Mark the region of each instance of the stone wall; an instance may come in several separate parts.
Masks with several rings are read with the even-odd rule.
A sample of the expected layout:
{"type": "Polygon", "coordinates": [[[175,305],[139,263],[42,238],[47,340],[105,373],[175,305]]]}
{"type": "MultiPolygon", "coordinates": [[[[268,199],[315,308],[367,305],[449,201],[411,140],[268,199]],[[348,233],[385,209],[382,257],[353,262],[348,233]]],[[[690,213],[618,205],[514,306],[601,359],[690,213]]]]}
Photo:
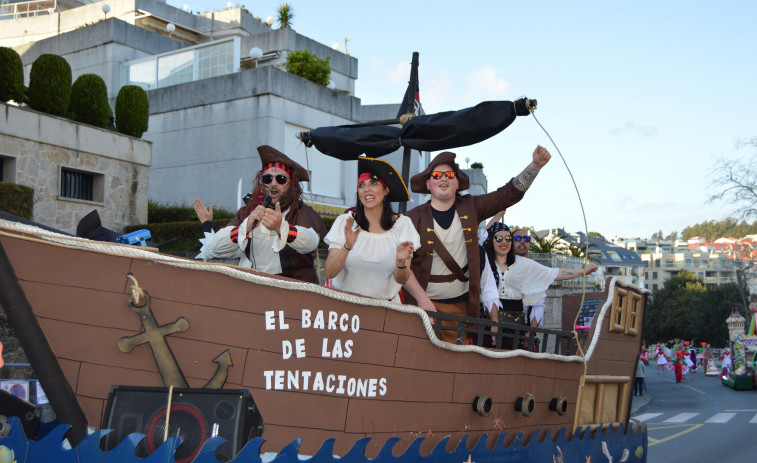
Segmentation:
{"type": "Polygon", "coordinates": [[[104,227],[120,232],[127,225],[147,223],[147,203],[148,171],[152,161],[152,147],[150,142],[31,110],[0,103],[0,155],[8,164],[13,163],[13,169],[4,169],[5,180],[34,188],[33,220],[69,233],[75,233],[79,220],[94,209],[98,210],[104,227]],[[76,200],[60,197],[60,168],[75,169],[95,174],[95,201],[76,200]]]}

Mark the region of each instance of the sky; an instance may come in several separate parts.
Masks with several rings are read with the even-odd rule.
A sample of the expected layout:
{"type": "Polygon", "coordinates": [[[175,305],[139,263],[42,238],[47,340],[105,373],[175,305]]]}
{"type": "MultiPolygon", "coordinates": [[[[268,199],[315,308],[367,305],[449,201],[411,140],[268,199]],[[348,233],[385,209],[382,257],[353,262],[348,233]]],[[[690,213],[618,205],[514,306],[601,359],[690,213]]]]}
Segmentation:
{"type": "MultiPolygon", "coordinates": [[[[648,238],[660,229],[665,235],[695,224],[735,215],[735,204],[708,201],[713,191],[713,170],[718,159],[744,159],[757,155],[757,148],[739,147],[739,142],[757,136],[757,27],[757,2],[747,1],[532,1],[362,0],[289,0],[294,12],[292,29],[325,45],[339,44],[341,50],[359,59],[356,95],[365,104],[399,103],[407,86],[412,52],[419,52],[420,99],[426,114],[466,108],[488,100],[515,100],[524,96],[539,101],[535,116],[520,117],[502,133],[477,145],[454,149],[459,164],[482,162],[490,190],[502,185],[526,167],[537,144],[546,147],[553,155],[521,202],[507,210],[505,222],[540,229],[559,227],[571,232],[595,231],[609,239],[614,236],[648,238]]],[[[226,9],[228,0],[168,0],[169,5],[201,12],[226,9]]],[[[250,1],[242,5],[256,17],[274,16],[281,1],[250,1]]]]}

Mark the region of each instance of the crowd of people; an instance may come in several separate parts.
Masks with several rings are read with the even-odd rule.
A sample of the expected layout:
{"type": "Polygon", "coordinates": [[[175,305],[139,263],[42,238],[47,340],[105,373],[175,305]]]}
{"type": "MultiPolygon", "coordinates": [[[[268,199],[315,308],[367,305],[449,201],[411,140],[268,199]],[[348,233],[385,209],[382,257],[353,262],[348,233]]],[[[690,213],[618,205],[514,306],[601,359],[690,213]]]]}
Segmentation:
{"type": "MultiPolygon", "coordinates": [[[[355,206],[336,218],[328,233],[320,216],[303,201],[300,181],[309,181],[308,171],[278,150],[265,145],[258,148],[262,167],[257,173],[247,202],[225,228],[215,232],[211,226],[212,208],[195,199],[194,207],[203,226],[204,237],[198,259],[227,258],[238,259],[238,265],[318,284],[314,260],[315,252],[321,239],[330,247],[323,271],[332,288],[399,303],[414,304],[428,311],[471,317],[483,316],[495,321],[503,320],[523,325],[539,326],[543,323],[545,291],[552,282],[578,277],[597,271],[597,265],[591,264],[582,269],[549,268],[528,259],[531,237],[526,229],[511,229],[500,221],[506,210],[520,201],[551,156],[545,148],[537,146],[527,167],[505,185],[490,193],[479,195],[465,194],[470,180],[455,161],[455,153],[445,152],[436,156],[425,170],[409,179],[412,192],[428,194],[429,200],[404,214],[395,213],[390,203],[410,200],[407,186],[395,167],[383,160],[364,157],[358,160],[358,182],[355,206]],[[479,223],[491,217],[486,230],[478,237],[479,223]]],[[[468,343],[467,336],[458,337],[456,330],[448,329],[441,332],[442,340],[452,343],[468,343]]],[[[453,320],[443,320],[445,326],[454,326],[453,320]]],[[[488,335],[484,345],[493,346],[488,335]]]]}
{"type": "Polygon", "coordinates": [[[731,368],[730,348],[726,347],[718,359],[722,362],[720,372],[715,365],[715,357],[709,343],[702,343],[698,349],[689,341],[677,339],[661,344],[654,345],[651,355],[648,351],[646,345],[643,346],[639,361],[639,367],[637,371],[637,380],[644,377],[645,367],[653,360],[657,368],[657,374],[664,374],[668,371],[672,371],[675,377],[676,383],[680,383],[684,381],[688,373],[693,380],[697,371],[702,371],[705,376],[729,376],[731,368]]]}

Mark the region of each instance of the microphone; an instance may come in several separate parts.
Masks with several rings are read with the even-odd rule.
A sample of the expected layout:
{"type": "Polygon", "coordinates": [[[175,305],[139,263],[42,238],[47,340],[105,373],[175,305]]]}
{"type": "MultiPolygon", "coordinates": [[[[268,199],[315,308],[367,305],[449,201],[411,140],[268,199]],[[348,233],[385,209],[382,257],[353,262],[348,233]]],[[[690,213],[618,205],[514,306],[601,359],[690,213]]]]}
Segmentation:
{"type": "MultiPolygon", "coordinates": [[[[266,195],[263,200],[261,204],[264,208],[270,208],[272,199],[270,195],[266,195]]],[[[258,225],[259,221],[260,220],[256,220],[253,222],[252,229],[253,229],[258,225]]]]}

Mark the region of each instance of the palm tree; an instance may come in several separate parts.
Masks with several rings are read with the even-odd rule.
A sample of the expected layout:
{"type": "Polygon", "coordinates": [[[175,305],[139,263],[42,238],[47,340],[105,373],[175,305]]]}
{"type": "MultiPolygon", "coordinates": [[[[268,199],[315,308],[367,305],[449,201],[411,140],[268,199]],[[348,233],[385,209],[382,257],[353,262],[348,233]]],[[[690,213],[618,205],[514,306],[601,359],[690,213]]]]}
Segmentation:
{"type": "Polygon", "coordinates": [[[293,21],[294,16],[293,9],[291,5],[287,3],[282,3],[277,9],[277,17],[280,27],[281,28],[285,28],[293,26],[293,21]]]}
{"type": "Polygon", "coordinates": [[[590,243],[588,245],[589,250],[588,252],[588,256],[585,255],[587,248],[585,242],[578,245],[574,244],[568,244],[567,251],[569,255],[576,257],[582,258],[586,257],[587,260],[594,262],[598,264],[600,263],[599,257],[603,256],[600,252],[596,250],[592,250],[592,248],[597,248],[596,244],[590,243]]]}
{"type": "Polygon", "coordinates": [[[544,254],[562,254],[565,250],[565,245],[561,236],[555,235],[548,235],[541,239],[536,233],[531,233],[532,239],[530,252],[544,254]]]}

